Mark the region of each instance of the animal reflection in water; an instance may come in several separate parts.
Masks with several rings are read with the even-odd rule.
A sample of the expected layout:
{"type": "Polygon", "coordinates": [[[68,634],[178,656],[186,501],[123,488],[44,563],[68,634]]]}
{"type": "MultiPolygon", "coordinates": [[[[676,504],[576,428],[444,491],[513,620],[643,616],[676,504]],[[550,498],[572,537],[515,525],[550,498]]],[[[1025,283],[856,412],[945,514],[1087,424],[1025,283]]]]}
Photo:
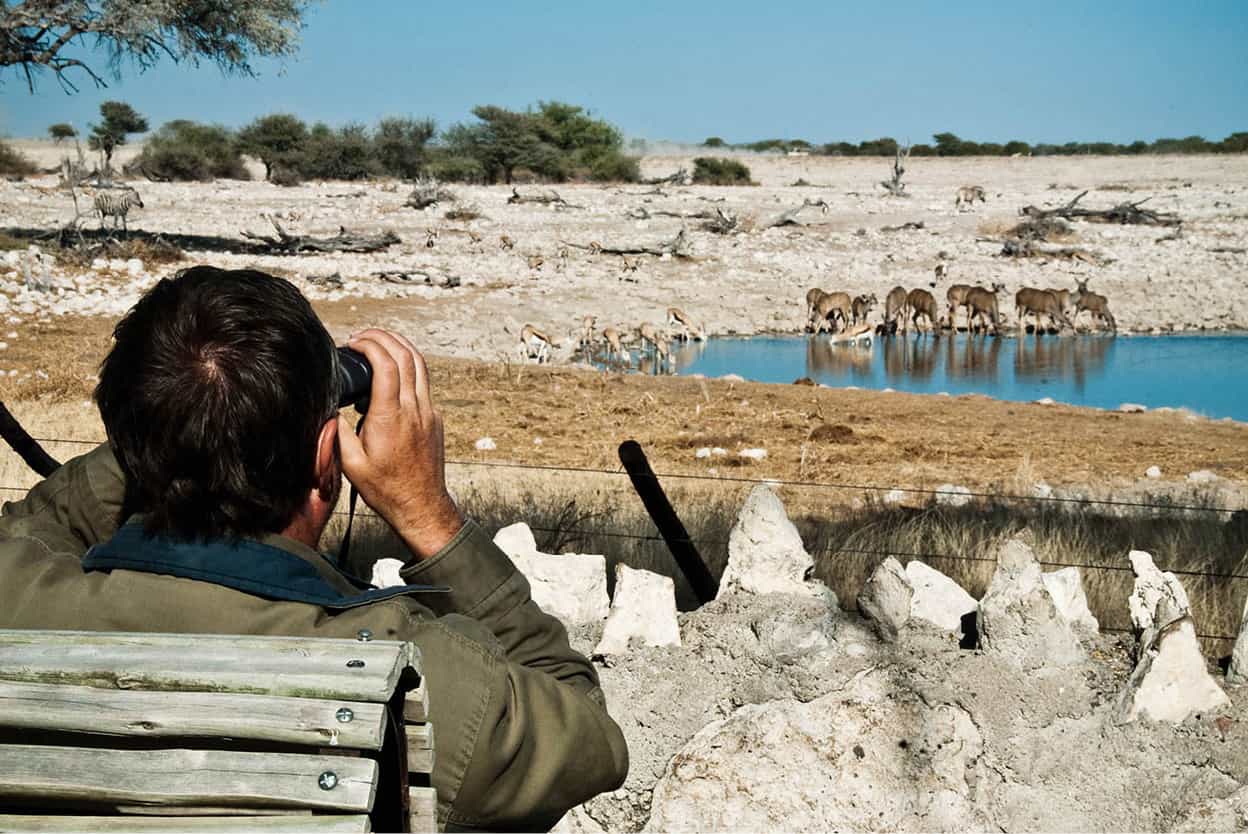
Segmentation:
{"type": "Polygon", "coordinates": [[[1016,378],[1029,380],[1068,379],[1072,381],[1076,390],[1082,392],[1089,374],[1098,372],[1105,366],[1109,352],[1114,344],[1113,339],[1097,338],[1075,340],[1040,336],[1018,338],[1014,360],[1014,370],[1016,378]]]}

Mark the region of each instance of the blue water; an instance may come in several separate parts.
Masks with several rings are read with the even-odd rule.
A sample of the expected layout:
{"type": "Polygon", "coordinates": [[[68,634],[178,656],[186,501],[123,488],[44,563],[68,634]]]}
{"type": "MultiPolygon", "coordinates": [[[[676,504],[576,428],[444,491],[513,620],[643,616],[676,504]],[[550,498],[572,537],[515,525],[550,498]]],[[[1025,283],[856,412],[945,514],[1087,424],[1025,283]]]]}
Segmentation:
{"type": "Polygon", "coordinates": [[[923,393],[979,393],[1006,400],[1027,401],[1048,397],[1063,403],[1108,408],[1127,402],[1156,406],[1185,407],[1210,417],[1248,421],[1248,333],[1209,335],[1121,336],[1094,334],[1073,336],[1029,335],[1018,338],[913,335],[877,339],[872,348],[832,344],[826,336],[723,338],[673,347],[676,373],[715,377],[734,373],[752,381],[790,383],[803,376],[833,387],[852,386],[923,393]]]}

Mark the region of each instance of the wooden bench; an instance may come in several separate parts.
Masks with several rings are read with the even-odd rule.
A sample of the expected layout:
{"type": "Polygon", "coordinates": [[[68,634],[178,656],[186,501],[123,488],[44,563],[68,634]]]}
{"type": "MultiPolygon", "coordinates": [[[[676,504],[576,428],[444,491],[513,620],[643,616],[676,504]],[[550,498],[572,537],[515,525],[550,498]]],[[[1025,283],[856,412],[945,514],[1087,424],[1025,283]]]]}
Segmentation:
{"type": "Polygon", "coordinates": [[[366,630],[355,640],[282,637],[0,630],[0,831],[234,831],[436,831],[436,795],[429,782],[434,750],[418,649],[408,642],[374,641],[366,630]]]}

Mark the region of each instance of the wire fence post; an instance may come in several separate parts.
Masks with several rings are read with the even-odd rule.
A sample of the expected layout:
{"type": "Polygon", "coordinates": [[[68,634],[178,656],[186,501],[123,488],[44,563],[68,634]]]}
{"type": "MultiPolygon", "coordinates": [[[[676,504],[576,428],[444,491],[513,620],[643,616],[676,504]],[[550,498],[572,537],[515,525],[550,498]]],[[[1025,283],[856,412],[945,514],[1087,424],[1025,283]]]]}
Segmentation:
{"type": "Polygon", "coordinates": [[[621,444],[618,451],[621,462],[627,471],[633,486],[668,547],[678,566],[688,581],[701,605],[713,600],[718,592],[718,583],[712,576],[661,486],[642,449],[636,441],[628,440],[621,444]]]}

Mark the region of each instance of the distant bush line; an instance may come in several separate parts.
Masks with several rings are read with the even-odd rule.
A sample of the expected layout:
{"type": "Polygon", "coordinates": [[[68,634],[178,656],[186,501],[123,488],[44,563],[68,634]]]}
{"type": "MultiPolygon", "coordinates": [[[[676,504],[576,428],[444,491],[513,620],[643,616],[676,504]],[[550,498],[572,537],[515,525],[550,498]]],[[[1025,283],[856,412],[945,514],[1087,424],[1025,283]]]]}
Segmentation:
{"type": "MultiPolygon", "coordinates": [[[[1017,140],[1001,143],[980,143],[962,139],[952,133],[936,133],[931,143],[914,144],[909,148],[912,156],[1012,156],[1016,155],[1053,156],[1096,155],[1193,154],[1240,153],[1248,151],[1248,132],[1235,132],[1219,142],[1212,142],[1200,136],[1181,138],[1162,138],[1152,142],[1136,141],[1129,144],[1119,144],[1108,142],[1069,142],[1061,145],[1043,143],[1031,144],[1017,140]]],[[[739,144],[729,144],[719,137],[711,137],[703,142],[703,147],[780,153],[797,152],[833,156],[894,156],[899,143],[890,136],[858,143],[836,142],[817,145],[801,139],[771,139],[739,144]]]]}

